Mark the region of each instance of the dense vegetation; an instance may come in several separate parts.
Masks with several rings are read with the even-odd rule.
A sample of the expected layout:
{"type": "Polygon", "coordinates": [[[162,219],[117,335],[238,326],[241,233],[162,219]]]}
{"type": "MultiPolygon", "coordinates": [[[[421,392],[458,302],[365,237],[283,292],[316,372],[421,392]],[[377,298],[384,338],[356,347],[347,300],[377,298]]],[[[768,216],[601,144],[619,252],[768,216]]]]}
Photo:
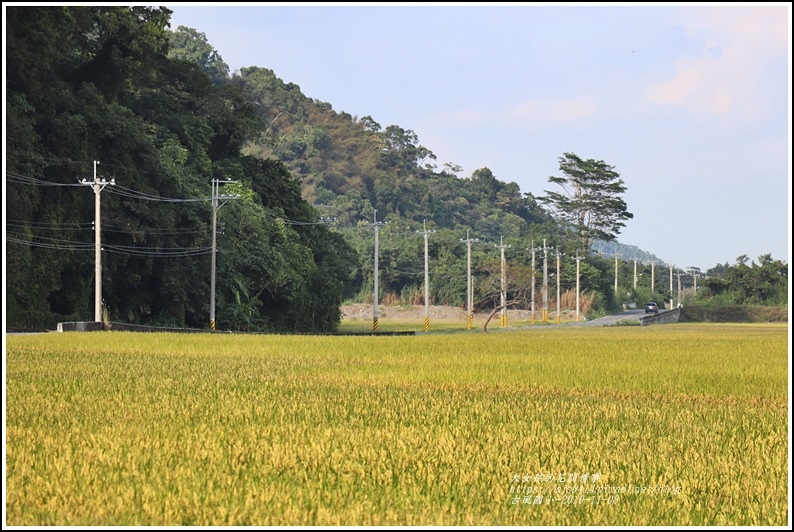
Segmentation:
{"type": "Polygon", "coordinates": [[[282,330],[329,330],[338,324],[342,290],[346,287],[356,258],[341,236],[322,225],[289,225],[282,218],[318,223],[319,215],[301,196],[300,184],[280,161],[241,155],[244,142],[264,129],[247,94],[235,84],[214,85],[195,63],[169,57],[169,10],[140,7],[9,7],[7,11],[7,146],[6,203],[8,246],[6,287],[8,324],[29,327],[54,326],[54,322],[91,318],[93,297],[93,237],[94,193],[77,182],[81,177],[92,181],[92,161],[100,161],[99,175],[116,182],[102,191],[104,302],[113,320],[207,327],[209,319],[211,179],[239,181],[230,190],[242,196],[222,207],[223,233],[218,240],[218,319],[220,326],[282,330]]]}
{"type": "MultiPolygon", "coordinates": [[[[556,251],[561,252],[560,290],[571,293],[576,287],[576,255],[581,256],[580,285],[597,313],[630,302],[670,300],[666,271],[657,265],[650,283],[653,255],[614,242],[622,222],[594,234],[605,257],[581,248],[582,226],[546,209],[542,201],[483,167],[462,178],[460,166],[448,161],[439,169],[434,155],[411,130],[395,125],[381,126],[371,116],[355,117],[303,95],[297,85],[281,81],[272,70],[253,66],[233,73],[199,30],[181,27],[170,31],[168,8],[74,7],[8,7],[6,125],[7,324],[16,327],[51,328],[59,321],[91,319],[94,288],[93,228],[94,193],[80,179],[92,180],[93,161],[99,161],[98,175],[116,181],[102,190],[103,297],[110,319],[157,325],[208,326],[210,316],[211,222],[210,183],[212,179],[237,181],[221,186],[222,193],[240,196],[220,203],[215,308],[219,327],[247,330],[316,331],[336,328],[342,300],[372,301],[375,219],[389,222],[379,230],[380,299],[385,302],[418,303],[423,294],[423,238],[416,232],[426,220],[429,236],[431,302],[464,306],[468,236],[479,241],[471,246],[476,307],[491,307],[499,300],[501,259],[494,244],[505,241],[509,300],[524,294],[532,281],[531,250],[535,249],[536,306],[540,301],[543,258],[546,254],[549,274],[556,274],[556,251]],[[618,261],[618,291],[614,287],[616,248],[624,258],[638,257],[636,287],[632,262],[618,261]]],[[[777,290],[755,292],[743,280],[740,297],[781,305],[777,290]]],[[[570,159],[619,177],[611,165],[566,154],[560,169],[568,175],[570,159]]],[[[711,295],[733,293],[734,278],[709,288],[711,295]]],[[[766,280],[776,286],[787,283],[785,268],[766,280]]],[[[629,218],[625,204],[617,204],[624,220],[629,218]]]]}
{"type": "Polygon", "coordinates": [[[702,284],[703,289],[698,291],[698,301],[714,304],[741,305],[745,304],[762,305],[787,306],[789,294],[788,277],[788,265],[783,261],[773,259],[770,254],[765,254],[758,257],[758,263],[752,261],[745,255],[738,257],[735,265],[719,264],[707,271],[707,277],[702,284]]]}

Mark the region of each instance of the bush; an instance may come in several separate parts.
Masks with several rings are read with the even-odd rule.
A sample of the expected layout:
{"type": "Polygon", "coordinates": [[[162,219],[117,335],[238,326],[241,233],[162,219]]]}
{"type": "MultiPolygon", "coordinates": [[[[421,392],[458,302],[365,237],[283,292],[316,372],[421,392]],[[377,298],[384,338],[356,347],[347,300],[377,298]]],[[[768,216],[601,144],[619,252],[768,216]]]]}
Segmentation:
{"type": "Polygon", "coordinates": [[[720,305],[714,306],[695,305],[682,307],[679,322],[705,322],[728,323],[784,323],[788,321],[787,308],[753,305],[720,305]]]}

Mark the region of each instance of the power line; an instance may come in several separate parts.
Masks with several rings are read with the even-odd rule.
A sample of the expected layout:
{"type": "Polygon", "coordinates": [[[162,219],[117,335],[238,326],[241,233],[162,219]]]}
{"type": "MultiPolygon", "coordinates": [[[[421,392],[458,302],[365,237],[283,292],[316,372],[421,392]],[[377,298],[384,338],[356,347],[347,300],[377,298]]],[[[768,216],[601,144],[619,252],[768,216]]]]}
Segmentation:
{"type": "Polygon", "coordinates": [[[11,227],[40,230],[59,230],[66,229],[77,230],[92,227],[92,223],[88,222],[70,222],[66,223],[52,222],[39,222],[11,219],[6,219],[6,226],[11,227]],[[53,223],[57,223],[57,226],[53,226],[53,223]]]}
{"type": "MultiPolygon", "coordinates": [[[[8,227],[18,229],[29,229],[35,231],[75,231],[93,228],[93,222],[77,223],[63,223],[54,222],[58,224],[56,226],[46,222],[30,222],[30,225],[26,222],[22,220],[7,220],[6,225],[8,227]]],[[[116,226],[103,224],[103,231],[106,233],[129,234],[142,233],[153,235],[186,234],[199,234],[205,232],[201,230],[189,228],[176,228],[170,229],[143,227],[134,227],[116,226]]]]}
{"type": "Polygon", "coordinates": [[[81,186],[81,183],[70,184],[66,183],[60,183],[44,180],[7,171],[6,174],[6,180],[12,183],[35,186],[48,186],[73,187],[81,186]]]}
{"type": "Polygon", "coordinates": [[[39,243],[15,238],[7,235],[5,239],[7,242],[49,249],[53,249],[73,251],[88,251],[93,249],[93,243],[76,243],[72,244],[66,243],[62,244],[54,243],[39,243]]]}
{"type": "MultiPolygon", "coordinates": [[[[171,203],[190,203],[211,201],[212,197],[198,198],[174,198],[164,197],[133,190],[119,185],[117,185],[112,189],[108,189],[107,192],[120,196],[135,199],[150,201],[157,201],[171,203]]],[[[18,184],[34,186],[57,186],[61,187],[80,186],[85,183],[80,182],[73,184],[52,182],[10,172],[6,172],[6,177],[8,181],[18,184]]]]}
{"type": "Polygon", "coordinates": [[[136,199],[148,201],[156,201],[168,203],[190,203],[211,201],[213,197],[197,198],[171,198],[154,195],[137,191],[127,188],[118,185],[115,189],[110,189],[109,192],[116,195],[132,199],[136,199]]]}
{"type": "MultiPolygon", "coordinates": [[[[186,248],[166,247],[146,247],[128,246],[109,244],[102,244],[102,251],[108,251],[116,254],[161,257],[174,257],[191,256],[207,254],[211,252],[211,247],[186,248]]],[[[53,249],[76,251],[91,251],[94,247],[94,243],[74,241],[41,237],[36,237],[46,242],[40,242],[23,239],[16,237],[19,235],[7,236],[5,238],[7,242],[34,247],[53,249]]]]}
{"type": "Polygon", "coordinates": [[[208,254],[212,252],[212,247],[192,248],[138,248],[130,246],[118,246],[105,244],[102,249],[113,253],[127,255],[162,257],[182,257],[202,255],[208,254]],[[158,251],[146,251],[146,249],[156,250],[158,251]]]}

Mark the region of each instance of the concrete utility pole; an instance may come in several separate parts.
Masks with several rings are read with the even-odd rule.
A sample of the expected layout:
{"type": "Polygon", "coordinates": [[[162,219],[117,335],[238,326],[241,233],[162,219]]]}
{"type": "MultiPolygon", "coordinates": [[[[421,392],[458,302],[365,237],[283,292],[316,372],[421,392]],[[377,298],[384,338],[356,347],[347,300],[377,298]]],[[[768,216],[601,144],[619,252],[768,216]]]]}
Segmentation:
{"type": "Polygon", "coordinates": [[[680,270],[676,272],[677,278],[677,306],[681,308],[681,272],[680,270]]]}
{"type": "Polygon", "coordinates": [[[543,307],[543,311],[542,322],[547,325],[548,321],[548,250],[546,246],[546,241],[544,238],[543,243],[544,260],[543,267],[543,285],[542,289],[543,307]]]}
{"type": "Polygon", "coordinates": [[[467,237],[464,241],[467,245],[467,302],[466,306],[467,314],[467,330],[471,330],[474,312],[473,301],[473,288],[471,272],[471,244],[478,241],[478,239],[469,239],[469,232],[467,229],[467,237]]]}
{"type": "Polygon", "coordinates": [[[655,280],[655,261],[651,261],[651,267],[652,271],[651,280],[651,291],[654,292],[655,290],[654,286],[655,280]]]}
{"type": "Polygon", "coordinates": [[[556,312],[556,323],[559,325],[561,321],[560,314],[560,255],[558,247],[555,247],[556,253],[556,268],[557,284],[556,297],[557,301],[556,312]]]}
{"type": "Polygon", "coordinates": [[[423,222],[423,231],[416,231],[424,236],[424,242],[425,260],[424,264],[425,270],[424,291],[425,307],[425,319],[424,328],[425,332],[429,332],[429,325],[430,321],[429,314],[429,294],[430,290],[429,283],[429,270],[428,247],[428,237],[430,233],[435,233],[435,231],[426,231],[426,219],[423,222]]]}
{"type": "Polygon", "coordinates": [[[670,295],[670,307],[672,308],[674,304],[673,278],[673,267],[672,263],[669,267],[670,273],[669,291],[670,295]]]}
{"type": "Polygon", "coordinates": [[[503,328],[507,327],[506,304],[506,273],[505,249],[511,247],[503,245],[503,237],[500,237],[500,243],[499,247],[501,252],[501,302],[500,327],[503,328]]]}
{"type": "Polygon", "coordinates": [[[693,277],[693,292],[696,296],[697,289],[697,285],[698,269],[695,267],[690,267],[690,271],[693,277]]]}
{"type": "Polygon", "coordinates": [[[618,295],[618,256],[616,251],[615,256],[615,271],[614,290],[615,296],[617,299],[618,295]]]}
{"type": "Polygon", "coordinates": [[[580,257],[577,249],[577,253],[575,258],[577,267],[576,272],[576,321],[578,324],[579,320],[580,302],[579,303],[580,285],[580,261],[582,257],[580,257]]]}
{"type": "Polygon", "coordinates": [[[531,309],[531,314],[530,321],[531,325],[535,325],[535,252],[534,241],[531,241],[531,299],[530,303],[531,309]]]}
{"type": "Polygon", "coordinates": [[[237,181],[212,179],[211,184],[211,194],[213,214],[212,225],[211,260],[211,274],[210,297],[210,329],[215,331],[216,327],[215,311],[216,281],[216,249],[217,215],[218,211],[228,200],[232,199],[239,198],[239,195],[219,195],[220,184],[237,183],[237,181]],[[223,200],[222,204],[219,200],[223,200]]]}
{"type": "Polygon", "coordinates": [[[374,277],[373,300],[373,331],[378,333],[378,275],[379,277],[378,268],[378,242],[379,228],[387,222],[377,222],[377,208],[374,211],[374,221],[370,226],[374,228],[374,277]]]}
{"type": "Polygon", "coordinates": [[[81,180],[81,184],[91,186],[95,194],[95,220],[94,224],[95,232],[95,287],[94,318],[94,322],[102,322],[102,274],[101,251],[101,192],[106,185],[115,185],[115,179],[108,181],[103,178],[97,178],[97,171],[96,167],[100,164],[99,161],[93,161],[93,181],[81,180]]]}
{"type": "Polygon", "coordinates": [[[635,291],[637,287],[637,259],[635,256],[634,261],[634,272],[633,287],[635,291]]]}

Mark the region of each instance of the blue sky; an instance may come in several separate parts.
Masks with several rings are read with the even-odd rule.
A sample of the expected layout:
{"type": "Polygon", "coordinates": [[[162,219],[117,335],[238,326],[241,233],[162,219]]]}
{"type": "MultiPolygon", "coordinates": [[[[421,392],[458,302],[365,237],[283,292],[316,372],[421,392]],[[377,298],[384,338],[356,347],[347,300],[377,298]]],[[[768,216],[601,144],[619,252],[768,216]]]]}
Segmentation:
{"type": "Polygon", "coordinates": [[[164,4],[173,10],[172,29],[183,25],[201,31],[233,71],[250,65],[272,69],[282,81],[299,85],[303,94],[360,118],[369,115],[384,127],[394,124],[416,133],[421,144],[435,153],[439,169],[449,162],[462,166],[461,178],[487,166],[499,180],[518,183],[522,191],[538,195],[555,188],[547,177],[560,175],[558,158],[566,151],[614,165],[628,189],[624,197],[633,215],[617,240],[635,245],[676,266],[708,268],[746,254],[753,260],[765,252],[790,264],[791,196],[791,50],[790,3],[582,5],[513,3],[497,4],[245,4],[164,4]]]}

